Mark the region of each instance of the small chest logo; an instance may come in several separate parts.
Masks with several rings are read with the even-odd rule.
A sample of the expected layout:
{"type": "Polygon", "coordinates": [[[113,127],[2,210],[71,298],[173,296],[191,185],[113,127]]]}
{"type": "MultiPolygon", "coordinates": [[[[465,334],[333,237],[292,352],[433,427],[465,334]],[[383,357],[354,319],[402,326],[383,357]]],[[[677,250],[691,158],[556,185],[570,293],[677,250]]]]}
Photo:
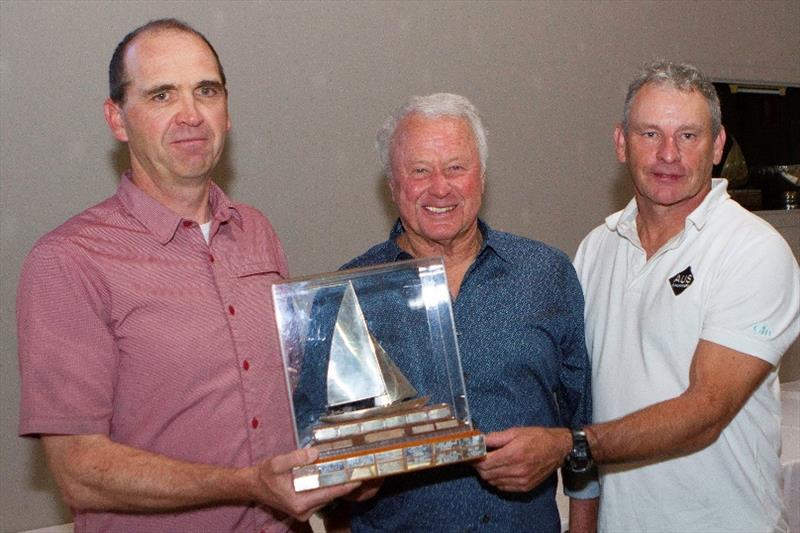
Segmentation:
{"type": "Polygon", "coordinates": [[[670,285],[674,294],[679,295],[694,282],[694,277],[691,271],[691,267],[688,267],[669,279],[670,285]]]}

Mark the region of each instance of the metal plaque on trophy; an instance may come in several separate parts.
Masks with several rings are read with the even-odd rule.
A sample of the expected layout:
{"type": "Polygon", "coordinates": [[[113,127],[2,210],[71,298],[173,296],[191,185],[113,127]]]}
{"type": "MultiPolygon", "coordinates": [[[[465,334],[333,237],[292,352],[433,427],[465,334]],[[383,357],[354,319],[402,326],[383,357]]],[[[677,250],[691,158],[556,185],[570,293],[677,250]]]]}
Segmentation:
{"type": "Polygon", "coordinates": [[[399,262],[297,279],[274,284],[273,292],[278,328],[295,423],[295,438],[299,447],[315,446],[321,453],[316,463],[293,470],[295,490],[301,491],[476,459],[487,453],[482,435],[473,427],[469,413],[444,266],[440,258],[399,262]]]}

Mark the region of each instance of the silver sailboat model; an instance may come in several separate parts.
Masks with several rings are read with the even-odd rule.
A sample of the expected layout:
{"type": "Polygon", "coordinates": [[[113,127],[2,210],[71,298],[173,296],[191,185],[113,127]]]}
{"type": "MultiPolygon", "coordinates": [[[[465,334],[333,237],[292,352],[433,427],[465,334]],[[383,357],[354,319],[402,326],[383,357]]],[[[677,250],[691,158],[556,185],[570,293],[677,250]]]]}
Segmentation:
{"type": "Polygon", "coordinates": [[[327,370],[327,401],[328,415],[323,419],[327,421],[351,419],[370,415],[377,411],[389,412],[395,408],[414,407],[406,401],[417,397],[417,392],[387,354],[369,330],[352,283],[348,282],[339,307],[332,338],[327,370]]]}
{"type": "Polygon", "coordinates": [[[285,361],[295,361],[298,366],[286,366],[290,385],[292,373],[306,376],[305,387],[313,387],[296,396],[302,413],[295,415],[298,446],[316,448],[320,454],[315,462],[293,468],[293,487],[298,492],[355,481],[395,475],[477,459],[487,454],[483,436],[472,425],[466,405],[466,395],[442,260],[431,258],[381,265],[273,285],[273,292],[285,361]],[[409,332],[418,343],[381,336],[383,320],[399,320],[423,329],[409,332]],[[368,308],[365,294],[360,303],[355,288],[364,279],[373,297],[368,308]],[[407,377],[395,361],[410,365],[407,377]],[[367,323],[364,311],[377,310],[367,323]],[[320,345],[330,343],[327,353],[320,352],[320,345]],[[304,354],[310,358],[304,366],[304,354]],[[437,399],[432,404],[428,394],[437,399]]]}

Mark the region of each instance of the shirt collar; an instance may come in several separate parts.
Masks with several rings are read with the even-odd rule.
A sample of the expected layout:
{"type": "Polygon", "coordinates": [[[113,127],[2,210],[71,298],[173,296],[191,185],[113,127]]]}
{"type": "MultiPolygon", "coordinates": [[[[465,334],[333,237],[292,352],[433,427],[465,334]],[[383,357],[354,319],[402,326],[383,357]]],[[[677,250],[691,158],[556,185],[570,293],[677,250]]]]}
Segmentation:
{"type": "MultiPolygon", "coordinates": [[[[699,206],[686,217],[685,228],[692,224],[698,231],[702,229],[717,206],[730,198],[727,188],[728,183],[726,179],[716,179],[712,180],[712,188],[699,206]]],[[[622,211],[613,214],[604,219],[609,230],[617,232],[624,237],[628,237],[636,233],[636,217],[638,213],[638,208],[634,197],[622,211]]]]}
{"type": "MultiPolygon", "coordinates": [[[[483,237],[483,243],[477,257],[480,257],[487,249],[492,251],[505,261],[509,262],[510,258],[509,251],[499,237],[499,233],[495,231],[479,217],[478,222],[478,227],[483,237]]],[[[399,218],[395,223],[390,233],[390,255],[394,261],[405,259],[412,259],[413,257],[397,245],[396,240],[405,230],[402,223],[399,218]]]]}
{"type": "MultiPolygon", "coordinates": [[[[137,187],[131,180],[131,171],[129,170],[122,175],[117,192],[118,197],[129,213],[143,225],[156,237],[161,244],[167,244],[174,236],[179,225],[184,219],[137,187]]],[[[242,218],[236,206],[213,181],[209,191],[209,200],[212,222],[220,223],[232,220],[240,227],[242,226],[242,218]]],[[[216,225],[212,223],[212,228],[216,225]]]]}
{"type": "Polygon", "coordinates": [[[731,197],[727,191],[728,183],[726,179],[712,179],[712,189],[703,201],[687,218],[687,225],[691,222],[699,231],[705,226],[714,210],[721,204],[731,197]]]}

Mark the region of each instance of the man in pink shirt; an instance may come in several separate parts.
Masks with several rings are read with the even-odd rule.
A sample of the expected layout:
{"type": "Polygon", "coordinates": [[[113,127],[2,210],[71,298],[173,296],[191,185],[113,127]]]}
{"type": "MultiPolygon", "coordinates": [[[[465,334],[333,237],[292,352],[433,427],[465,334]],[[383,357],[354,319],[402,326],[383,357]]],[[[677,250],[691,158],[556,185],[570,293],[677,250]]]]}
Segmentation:
{"type": "Polygon", "coordinates": [[[41,239],[26,259],[19,287],[17,309],[22,394],[20,435],[41,437],[49,465],[67,503],[74,510],[76,531],[280,531],[309,529],[305,521],[315,510],[356,487],[357,483],[298,494],[292,488],[290,468],[316,460],[316,450],[296,450],[272,309],[270,284],[288,276],[282,246],[267,219],[257,209],[231,201],[211,180],[210,173],[219,160],[229,126],[225,77],[215,50],[201,34],[177,20],[152,21],[126,36],[116,49],[109,68],[110,96],[104,104],[105,117],[115,137],[129,146],[131,164],[114,196],[78,215],[41,239]]]}

